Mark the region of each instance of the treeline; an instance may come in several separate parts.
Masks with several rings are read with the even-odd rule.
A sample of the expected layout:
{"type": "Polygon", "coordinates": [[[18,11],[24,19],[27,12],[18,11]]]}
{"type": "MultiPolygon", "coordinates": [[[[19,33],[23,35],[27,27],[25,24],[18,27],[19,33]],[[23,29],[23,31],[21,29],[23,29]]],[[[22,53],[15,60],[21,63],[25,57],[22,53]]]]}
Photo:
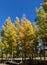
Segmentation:
{"type": "MultiPolygon", "coordinates": [[[[3,27],[2,25],[1,36],[1,40],[0,45],[1,51],[0,51],[2,55],[3,52],[3,56],[7,57],[5,58],[12,56],[12,57],[16,55],[16,57],[20,57],[18,56],[23,57],[31,57],[32,55],[35,56],[38,52],[40,47],[40,50],[45,50],[45,48],[47,45],[47,4],[44,3],[47,3],[47,1],[44,1],[44,2],[40,8],[38,9],[36,9],[37,17],[35,19],[36,23],[35,21],[35,24],[32,23],[27,19],[25,17],[20,20],[17,16],[14,25],[11,21],[10,17],[9,16],[7,20],[6,18],[6,22],[5,20],[3,27]]],[[[44,55],[46,54],[44,53],[43,53],[44,55]]],[[[41,52],[40,54],[42,54],[41,52]]]]}
{"type": "Polygon", "coordinates": [[[14,24],[13,25],[9,17],[8,19],[7,19],[4,24],[2,28],[1,35],[2,38],[1,41],[0,45],[2,49],[3,47],[4,52],[2,52],[6,54],[7,57],[7,53],[8,54],[12,55],[10,54],[14,55],[13,54],[17,55],[15,54],[19,55],[20,51],[21,52],[28,54],[30,53],[34,50],[32,50],[33,48],[36,44],[35,42],[37,42],[37,31],[35,25],[31,24],[31,22],[25,18],[24,18],[21,20],[20,21],[18,17],[16,17],[16,20],[14,24]],[[32,51],[30,51],[31,49],[32,51]]]}

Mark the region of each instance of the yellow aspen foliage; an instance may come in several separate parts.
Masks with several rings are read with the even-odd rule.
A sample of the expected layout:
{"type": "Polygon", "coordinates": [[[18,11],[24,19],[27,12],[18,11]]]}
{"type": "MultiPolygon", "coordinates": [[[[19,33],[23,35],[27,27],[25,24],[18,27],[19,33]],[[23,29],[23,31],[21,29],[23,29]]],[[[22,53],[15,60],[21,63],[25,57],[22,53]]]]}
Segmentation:
{"type": "Polygon", "coordinates": [[[6,20],[2,28],[2,41],[4,44],[6,49],[7,49],[11,48],[10,49],[13,53],[14,50],[12,50],[15,46],[15,50],[16,50],[17,45],[16,42],[17,36],[16,32],[17,30],[14,25],[14,23],[13,25],[10,19],[10,18],[6,19],[6,20]],[[8,46],[9,46],[10,47],[8,47],[8,46]]]}
{"type": "Polygon", "coordinates": [[[23,48],[23,53],[24,51],[28,52],[28,50],[31,46],[33,49],[33,45],[37,43],[34,42],[36,35],[36,31],[37,31],[35,26],[27,19],[26,18],[22,18],[21,23],[19,27],[19,39],[21,39],[21,44],[23,48]]]}

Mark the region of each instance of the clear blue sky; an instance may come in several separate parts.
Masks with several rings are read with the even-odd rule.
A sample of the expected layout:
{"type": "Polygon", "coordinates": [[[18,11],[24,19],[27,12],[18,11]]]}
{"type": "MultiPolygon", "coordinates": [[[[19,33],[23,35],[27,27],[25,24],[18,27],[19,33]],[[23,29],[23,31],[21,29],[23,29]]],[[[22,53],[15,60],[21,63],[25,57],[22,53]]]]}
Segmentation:
{"type": "Polygon", "coordinates": [[[38,9],[40,7],[40,3],[44,2],[42,1],[44,0],[0,0],[0,30],[6,18],[7,19],[9,15],[13,23],[16,17],[19,17],[21,19],[23,14],[25,14],[27,19],[28,19],[33,22],[34,22],[34,20],[36,16],[35,10],[36,6],[38,9]]]}

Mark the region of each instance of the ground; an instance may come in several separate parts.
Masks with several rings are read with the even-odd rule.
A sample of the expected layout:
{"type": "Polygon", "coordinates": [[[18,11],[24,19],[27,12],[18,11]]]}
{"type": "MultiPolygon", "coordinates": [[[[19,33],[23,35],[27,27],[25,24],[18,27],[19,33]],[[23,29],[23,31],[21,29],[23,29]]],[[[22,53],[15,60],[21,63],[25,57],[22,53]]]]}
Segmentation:
{"type": "Polygon", "coordinates": [[[7,65],[2,63],[1,63],[0,65],[7,65]]]}

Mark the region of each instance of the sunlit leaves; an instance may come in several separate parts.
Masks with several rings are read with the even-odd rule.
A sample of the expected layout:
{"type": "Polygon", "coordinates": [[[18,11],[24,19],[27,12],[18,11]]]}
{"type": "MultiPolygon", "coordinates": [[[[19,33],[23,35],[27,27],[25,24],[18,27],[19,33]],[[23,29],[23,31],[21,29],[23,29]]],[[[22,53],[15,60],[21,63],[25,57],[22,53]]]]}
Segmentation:
{"type": "Polygon", "coordinates": [[[20,21],[18,17],[16,17],[16,20],[14,24],[13,25],[9,17],[8,19],[7,19],[4,24],[2,28],[2,41],[6,50],[5,51],[5,52],[10,53],[12,53],[13,51],[14,54],[18,52],[19,54],[19,47],[21,47],[23,51],[29,52],[27,51],[31,49],[32,51],[31,47],[32,49],[35,43],[36,44],[35,40],[36,40],[37,29],[36,29],[35,25],[31,23],[28,19],[24,18],[23,17],[20,21]],[[26,49],[26,50],[25,51],[25,49],[26,49]],[[7,51],[8,49],[8,52],[7,51]]]}
{"type": "Polygon", "coordinates": [[[47,9],[46,3],[47,4],[47,1],[44,2],[43,5],[39,9],[36,10],[37,11],[37,20],[36,20],[39,26],[39,34],[40,34],[40,37],[43,41],[44,39],[46,40],[47,37],[47,10],[44,9],[47,9]],[[45,6],[46,6],[46,7],[45,6]]]}
{"type": "Polygon", "coordinates": [[[36,44],[35,40],[36,36],[36,32],[37,32],[36,28],[28,19],[24,18],[21,18],[23,19],[19,21],[19,25],[17,21],[16,23],[20,26],[16,28],[20,31],[18,31],[19,41],[21,41],[20,45],[21,45],[23,52],[24,54],[26,50],[27,53],[29,49],[30,52],[30,48],[32,51],[31,47],[32,49],[35,43],[36,44]]]}
{"type": "Polygon", "coordinates": [[[12,45],[15,49],[16,52],[16,45],[17,47],[16,41],[17,37],[16,32],[17,29],[15,28],[14,23],[13,25],[10,19],[11,18],[8,18],[5,22],[2,28],[2,41],[4,44],[5,45],[5,49],[9,50],[7,49],[9,49],[13,52],[15,50],[12,51],[12,45]]]}

